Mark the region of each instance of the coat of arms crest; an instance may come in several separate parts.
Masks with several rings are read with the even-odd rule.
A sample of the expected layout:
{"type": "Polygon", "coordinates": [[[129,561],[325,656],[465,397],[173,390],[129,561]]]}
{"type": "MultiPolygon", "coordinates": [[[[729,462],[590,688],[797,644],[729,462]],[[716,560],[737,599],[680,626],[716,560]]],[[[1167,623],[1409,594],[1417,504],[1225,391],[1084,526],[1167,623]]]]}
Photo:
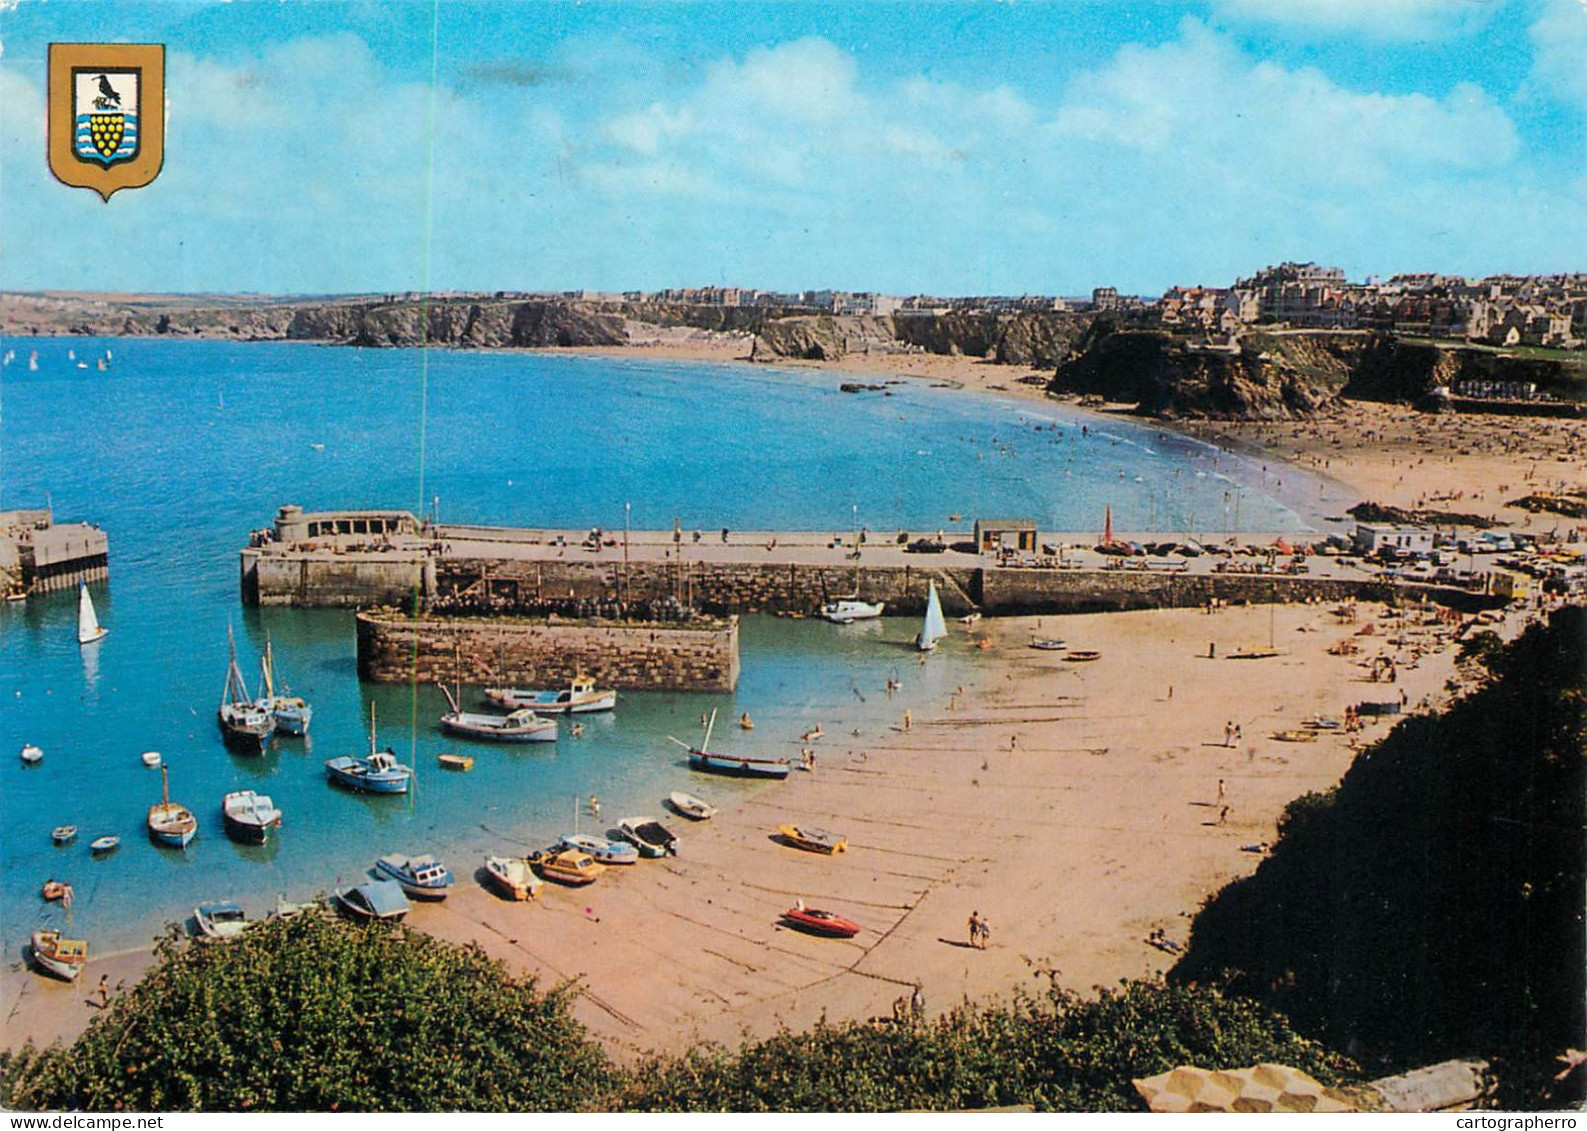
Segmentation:
{"type": "Polygon", "coordinates": [[[48,156],[51,170],[63,184],[96,190],[106,201],[116,190],[146,186],[160,173],[164,154],[164,46],[133,44],[51,44],[49,50],[48,156]]]}

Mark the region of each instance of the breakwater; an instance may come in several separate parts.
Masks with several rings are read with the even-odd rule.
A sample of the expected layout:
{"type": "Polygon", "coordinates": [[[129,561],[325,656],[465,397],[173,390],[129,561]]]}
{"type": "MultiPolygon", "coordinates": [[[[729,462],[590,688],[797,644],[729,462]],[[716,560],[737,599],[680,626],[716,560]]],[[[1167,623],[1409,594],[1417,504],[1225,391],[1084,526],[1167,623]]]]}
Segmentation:
{"type": "Polygon", "coordinates": [[[732,691],[739,677],[738,618],[697,618],[684,622],[619,622],[593,618],[583,621],[548,619],[408,616],[392,608],[360,612],[357,617],[357,661],[360,678],[380,682],[495,684],[540,687],[566,686],[576,675],[587,674],[603,686],[629,690],[732,691]]]}

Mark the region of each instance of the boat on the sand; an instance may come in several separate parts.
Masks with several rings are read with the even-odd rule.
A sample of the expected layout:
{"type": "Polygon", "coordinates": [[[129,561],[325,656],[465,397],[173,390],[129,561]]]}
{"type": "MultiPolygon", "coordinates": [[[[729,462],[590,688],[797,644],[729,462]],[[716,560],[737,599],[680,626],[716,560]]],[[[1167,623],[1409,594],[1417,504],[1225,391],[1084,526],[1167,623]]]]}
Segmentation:
{"type": "Polygon", "coordinates": [[[395,853],[380,857],[376,862],[375,870],[380,880],[395,881],[410,898],[433,901],[445,899],[454,883],[454,876],[432,855],[409,856],[395,853]]]}
{"type": "Polygon", "coordinates": [[[198,904],[194,911],[194,921],[202,936],[219,939],[235,939],[256,924],[246,918],[244,911],[237,903],[229,901],[211,901],[198,904]]]}
{"type": "Polygon", "coordinates": [[[692,820],[701,821],[709,819],[717,814],[718,808],[697,797],[682,791],[672,791],[667,798],[669,806],[680,815],[692,820]]]}
{"type": "Polygon", "coordinates": [[[485,860],[486,875],[493,885],[509,899],[519,901],[535,898],[544,882],[535,875],[528,861],[521,857],[487,856],[485,860]]]}
{"type": "Polygon", "coordinates": [[[563,836],[559,842],[561,846],[585,853],[603,865],[631,865],[637,863],[640,853],[634,845],[625,841],[608,839],[592,835],[574,832],[563,836]]]}
{"type": "Polygon", "coordinates": [[[789,925],[810,933],[832,937],[853,938],[861,929],[858,924],[829,910],[806,907],[801,901],[783,913],[783,920],[789,925]]]}
{"type": "Polygon", "coordinates": [[[352,918],[367,921],[377,920],[398,921],[405,917],[411,909],[411,905],[398,884],[380,881],[370,881],[354,887],[336,890],[333,894],[333,900],[352,918]]]}
{"type": "Polygon", "coordinates": [[[713,709],[708,722],[704,738],[700,747],[694,747],[671,736],[669,740],[687,750],[690,768],[697,771],[719,774],[727,776],[784,779],[788,776],[792,764],[786,759],[761,759],[710,753],[708,747],[716,715],[713,709]]]}
{"type": "Polygon", "coordinates": [[[831,855],[847,850],[847,839],[839,834],[815,827],[790,824],[780,825],[778,831],[784,840],[793,846],[808,851],[831,855]]]}
{"type": "Polygon", "coordinates": [[[41,928],[31,932],[30,947],[35,963],[43,970],[67,981],[74,981],[80,976],[88,961],[87,941],[67,938],[58,930],[50,928],[41,928]]]}
{"type": "Polygon", "coordinates": [[[641,855],[654,858],[677,853],[677,836],[668,828],[651,817],[629,817],[621,819],[617,827],[618,835],[636,847],[641,855]]]}
{"type": "Polygon", "coordinates": [[[553,846],[530,855],[527,860],[543,878],[571,886],[581,886],[595,882],[605,870],[604,866],[586,853],[573,849],[553,846]]]}

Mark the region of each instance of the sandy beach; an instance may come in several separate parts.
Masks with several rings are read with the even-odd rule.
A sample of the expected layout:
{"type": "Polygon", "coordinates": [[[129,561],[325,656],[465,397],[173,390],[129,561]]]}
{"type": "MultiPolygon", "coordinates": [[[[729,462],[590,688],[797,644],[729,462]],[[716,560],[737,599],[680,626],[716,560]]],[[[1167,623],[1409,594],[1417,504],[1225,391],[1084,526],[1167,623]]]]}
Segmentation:
{"type": "MultiPolygon", "coordinates": [[[[1348,624],[1319,604],[994,620],[952,626],[948,648],[967,650],[977,671],[959,693],[880,732],[856,733],[837,703],[822,717],[819,741],[786,735],[790,757],[810,746],[817,764],[698,825],[667,816],[683,841],[678,857],[615,870],[589,889],[546,888],[531,904],[507,904],[480,886],[469,861],[450,862],[461,882],[446,904],[417,906],[409,924],[449,941],[470,942],[544,983],[580,979],[576,1015],[621,1058],[702,1039],[730,1042],[829,1019],[886,1017],[919,986],[928,1013],[1037,984],[1045,970],[1077,992],[1168,969],[1176,955],[1147,942],[1154,930],[1181,944],[1201,903],[1226,882],[1254,871],[1288,801],[1338,782],[1360,743],[1377,740],[1387,724],[1371,724],[1360,734],[1323,730],[1310,742],[1273,738],[1315,715],[1340,718],[1349,703],[1403,700],[1410,711],[1440,705],[1458,676],[1445,630],[1363,606],[1348,624]],[[863,926],[853,941],[813,937],[778,924],[795,900],[840,912],[863,926]],[[848,851],[832,857],[800,851],[773,838],[781,823],[822,826],[848,837],[848,851]],[[1084,664],[1028,647],[1037,634],[1102,654],[1084,664]],[[969,946],[966,922],[974,911],[991,924],[990,946],[969,946]],[[1396,683],[1372,682],[1369,665],[1378,656],[1396,659],[1396,683]],[[1271,642],[1279,654],[1263,660],[1228,660],[1231,651],[1271,642]],[[1329,652],[1343,640],[1359,646],[1352,656],[1329,652]]],[[[1360,419],[1196,430],[1252,444],[1352,485],[1361,497],[1407,506],[1454,493],[1447,510],[1492,510],[1520,525],[1526,512],[1502,507],[1498,484],[1518,489],[1580,474],[1584,429],[1578,422],[1424,417],[1396,407],[1356,406],[1360,419]]],[[[75,988],[16,968],[0,977],[4,1046],[72,1038],[95,1013],[99,980],[129,985],[152,960],[144,950],[96,960],[75,988]]],[[[895,355],[845,358],[842,371],[939,381],[1051,403],[1022,370],[963,358],[895,355]]],[[[721,361],[747,357],[748,342],[712,340],[621,350],[621,354],[721,361]]],[[[710,800],[713,779],[695,774],[684,787],[710,800]]]]}

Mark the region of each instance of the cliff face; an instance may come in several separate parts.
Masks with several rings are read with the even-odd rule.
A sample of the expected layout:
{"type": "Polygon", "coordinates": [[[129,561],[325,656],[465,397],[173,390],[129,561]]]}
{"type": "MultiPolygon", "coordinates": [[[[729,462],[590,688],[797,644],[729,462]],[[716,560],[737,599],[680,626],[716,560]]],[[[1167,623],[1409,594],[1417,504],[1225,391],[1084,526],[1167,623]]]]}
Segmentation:
{"type": "Polygon", "coordinates": [[[565,302],[497,302],[398,303],[361,306],[340,304],[297,309],[285,334],[292,339],[327,341],[360,346],[415,346],[427,342],[440,345],[481,348],[604,345],[624,345],[628,341],[621,316],[581,304],[565,302]]]}
{"type": "Polygon", "coordinates": [[[1161,331],[1121,330],[1099,321],[1084,338],[1075,357],[1059,365],[1050,387],[1051,391],[1103,396],[1111,400],[1136,402],[1139,411],[1153,415],[1213,418],[1280,419],[1309,414],[1342,392],[1356,370],[1369,339],[1362,333],[1250,334],[1234,349],[1203,347],[1161,331]]]}

